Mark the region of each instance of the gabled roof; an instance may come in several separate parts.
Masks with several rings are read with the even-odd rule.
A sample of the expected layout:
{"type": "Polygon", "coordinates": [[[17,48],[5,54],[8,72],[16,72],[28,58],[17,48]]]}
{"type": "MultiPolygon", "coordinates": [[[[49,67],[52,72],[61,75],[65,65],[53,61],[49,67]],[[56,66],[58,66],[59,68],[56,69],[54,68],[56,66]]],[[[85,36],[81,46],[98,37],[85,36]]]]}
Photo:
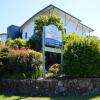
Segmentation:
{"type": "Polygon", "coordinates": [[[50,5],[41,10],[37,13],[34,15],[24,23],[21,27],[23,27],[28,21],[32,19],[40,13],[46,9],[50,9],[55,8],[70,16],[71,17],[72,17],[77,20],[80,21],[81,21],[81,20],[66,12],[55,6],[51,4],[50,5]]]}
{"type": "Polygon", "coordinates": [[[55,8],[62,12],[71,17],[79,22],[79,24],[83,25],[83,27],[85,27],[88,31],[89,29],[89,32],[95,31],[93,29],[81,23],[81,20],[68,13],[61,9],[51,4],[50,5],[41,10],[34,15],[23,24],[20,28],[21,28],[28,22],[35,17],[40,13],[47,9],[49,9],[49,10],[53,8],[55,8]]]}
{"type": "Polygon", "coordinates": [[[85,28],[90,32],[95,31],[93,29],[82,23],[79,24],[82,24],[83,28],[85,28]]]}

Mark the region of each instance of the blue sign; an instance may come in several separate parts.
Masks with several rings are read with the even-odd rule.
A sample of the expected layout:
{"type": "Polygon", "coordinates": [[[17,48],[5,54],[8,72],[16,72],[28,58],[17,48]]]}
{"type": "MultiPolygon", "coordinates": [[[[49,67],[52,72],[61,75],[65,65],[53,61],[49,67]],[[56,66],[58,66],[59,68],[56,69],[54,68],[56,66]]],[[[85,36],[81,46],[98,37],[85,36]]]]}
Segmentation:
{"type": "Polygon", "coordinates": [[[46,26],[45,29],[45,44],[47,45],[56,46],[60,46],[61,48],[62,44],[62,34],[60,30],[54,25],[48,25],[50,26],[46,26]]]}
{"type": "Polygon", "coordinates": [[[56,53],[61,53],[61,66],[63,63],[63,48],[62,44],[63,46],[62,39],[62,34],[60,30],[54,25],[50,25],[48,26],[44,26],[43,28],[42,43],[42,47],[43,61],[42,65],[43,67],[43,77],[45,80],[45,72],[46,74],[45,65],[45,58],[46,60],[45,55],[45,51],[56,53]],[[48,48],[47,46],[48,44],[48,48]],[[54,47],[51,47],[52,46],[54,47]]]}

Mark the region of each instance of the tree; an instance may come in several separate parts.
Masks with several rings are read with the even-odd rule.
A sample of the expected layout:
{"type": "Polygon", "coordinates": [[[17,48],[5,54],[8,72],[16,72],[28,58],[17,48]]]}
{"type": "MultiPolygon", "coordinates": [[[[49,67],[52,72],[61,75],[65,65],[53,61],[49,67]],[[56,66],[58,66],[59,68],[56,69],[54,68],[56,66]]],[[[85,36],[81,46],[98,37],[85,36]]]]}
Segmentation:
{"type": "Polygon", "coordinates": [[[73,33],[72,34],[68,34],[64,36],[64,59],[63,70],[66,75],[68,75],[72,77],[100,77],[100,42],[97,38],[93,37],[82,37],[77,34],[73,33]]]}
{"type": "Polygon", "coordinates": [[[8,38],[6,41],[6,45],[12,48],[13,48],[14,42],[15,41],[11,38],[8,38]]]}
{"type": "Polygon", "coordinates": [[[59,17],[53,13],[54,14],[50,14],[49,16],[44,15],[38,16],[35,20],[35,34],[31,37],[29,41],[30,47],[33,47],[31,48],[37,51],[41,51],[42,43],[42,38],[43,26],[46,26],[50,24],[54,24],[55,25],[63,32],[64,28],[64,26],[59,17]]]}
{"type": "MultiPolygon", "coordinates": [[[[36,51],[41,51],[42,47],[42,38],[43,26],[47,26],[51,24],[53,24],[57,26],[62,32],[63,34],[64,32],[64,26],[62,22],[61,23],[61,19],[55,14],[53,13],[49,15],[43,15],[36,17],[35,22],[35,34],[30,38],[28,42],[29,42],[31,49],[34,49],[36,51]]],[[[60,56],[61,55],[52,53],[48,52],[50,53],[47,52],[46,54],[46,58],[49,58],[47,59],[46,60],[46,67],[48,70],[48,66],[49,67],[53,64],[58,62],[59,64],[60,60],[60,56]],[[56,60],[53,60],[54,58],[56,60]],[[53,59],[52,58],[53,56],[53,59]]]]}
{"type": "Polygon", "coordinates": [[[16,49],[27,48],[28,46],[28,45],[27,41],[21,38],[17,38],[14,40],[10,38],[6,41],[6,44],[12,48],[16,49]]]}
{"type": "Polygon", "coordinates": [[[14,42],[14,45],[17,45],[17,48],[20,49],[24,47],[26,47],[27,43],[26,40],[20,38],[16,38],[14,42]]]}

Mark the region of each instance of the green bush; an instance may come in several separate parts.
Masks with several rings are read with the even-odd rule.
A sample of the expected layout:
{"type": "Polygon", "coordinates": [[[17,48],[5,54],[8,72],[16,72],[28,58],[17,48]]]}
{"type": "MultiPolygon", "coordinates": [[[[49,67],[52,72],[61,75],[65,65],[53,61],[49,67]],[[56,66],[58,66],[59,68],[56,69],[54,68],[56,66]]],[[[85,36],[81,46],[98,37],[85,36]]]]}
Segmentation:
{"type": "Polygon", "coordinates": [[[1,49],[1,48],[6,47],[5,44],[6,43],[0,42],[0,51],[1,49]]]}
{"type": "Polygon", "coordinates": [[[27,41],[23,39],[19,38],[17,38],[14,40],[10,38],[8,40],[7,38],[6,45],[7,45],[12,48],[15,49],[19,49],[26,48],[27,49],[29,47],[27,41]]]}
{"type": "Polygon", "coordinates": [[[5,44],[8,46],[12,48],[16,48],[14,46],[14,40],[10,38],[7,39],[5,44]]]}
{"type": "Polygon", "coordinates": [[[100,77],[100,40],[96,39],[98,38],[92,37],[83,37],[82,35],[82,37],[77,34],[73,33],[71,34],[64,35],[64,59],[63,70],[65,74],[71,77],[100,77]]]}
{"type": "Polygon", "coordinates": [[[61,68],[60,64],[54,64],[48,69],[47,76],[46,74],[47,78],[54,77],[58,76],[60,73],[61,68]]]}
{"type": "Polygon", "coordinates": [[[0,70],[0,77],[3,78],[18,78],[16,79],[31,78],[36,79],[42,76],[42,72],[41,68],[42,58],[41,53],[35,51],[23,49],[17,50],[11,50],[11,48],[9,52],[5,49],[4,49],[0,52],[1,56],[2,62],[0,62],[0,64],[2,67],[0,70]],[[2,55],[3,52],[3,57],[2,55]]]}
{"type": "Polygon", "coordinates": [[[9,48],[8,48],[4,46],[0,48],[0,67],[3,67],[8,66],[9,58],[8,60],[9,56],[9,48]]]}

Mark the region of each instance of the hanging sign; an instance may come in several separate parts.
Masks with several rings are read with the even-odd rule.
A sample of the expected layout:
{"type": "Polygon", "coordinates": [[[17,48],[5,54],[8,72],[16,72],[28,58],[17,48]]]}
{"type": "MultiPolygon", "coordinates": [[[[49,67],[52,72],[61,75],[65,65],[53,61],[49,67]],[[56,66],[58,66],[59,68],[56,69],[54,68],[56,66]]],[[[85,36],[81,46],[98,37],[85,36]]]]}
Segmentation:
{"type": "Polygon", "coordinates": [[[62,34],[60,30],[54,25],[48,25],[50,26],[46,26],[45,29],[45,43],[46,45],[55,46],[61,47],[62,45],[62,34]]]}
{"type": "Polygon", "coordinates": [[[43,61],[42,65],[43,67],[43,79],[45,79],[46,70],[45,69],[45,51],[56,53],[60,53],[61,55],[61,66],[63,62],[63,47],[62,38],[62,34],[60,30],[54,25],[50,25],[48,26],[44,26],[43,28],[42,43],[42,47],[43,61]]]}
{"type": "Polygon", "coordinates": [[[59,48],[57,48],[45,47],[45,51],[57,53],[61,53],[61,49],[59,48]]]}

